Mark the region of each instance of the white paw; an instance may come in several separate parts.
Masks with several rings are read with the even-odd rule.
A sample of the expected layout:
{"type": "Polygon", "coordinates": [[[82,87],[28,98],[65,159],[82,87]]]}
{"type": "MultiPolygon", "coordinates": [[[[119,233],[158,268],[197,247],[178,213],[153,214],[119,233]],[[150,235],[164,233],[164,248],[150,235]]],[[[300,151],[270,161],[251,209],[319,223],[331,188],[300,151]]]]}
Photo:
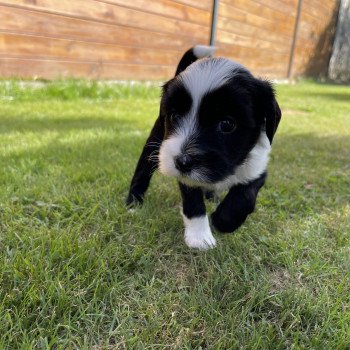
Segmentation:
{"type": "Polygon", "coordinates": [[[206,250],[212,248],[214,248],[216,244],[216,241],[211,232],[205,234],[204,236],[202,233],[199,237],[197,232],[194,233],[186,229],[185,234],[185,241],[188,247],[192,248],[196,248],[202,250],[206,250]]]}
{"type": "Polygon", "coordinates": [[[190,219],[183,215],[185,226],[185,241],[188,247],[193,248],[198,248],[196,249],[204,250],[215,247],[216,241],[211,232],[209,224],[208,217],[206,216],[198,217],[190,219]]]}

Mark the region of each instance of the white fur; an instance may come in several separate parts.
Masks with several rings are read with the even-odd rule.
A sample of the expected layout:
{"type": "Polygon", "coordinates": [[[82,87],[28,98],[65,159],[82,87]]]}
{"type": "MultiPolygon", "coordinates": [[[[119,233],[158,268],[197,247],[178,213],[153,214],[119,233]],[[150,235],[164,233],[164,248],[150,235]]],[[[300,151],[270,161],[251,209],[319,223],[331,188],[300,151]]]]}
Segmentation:
{"type": "Polygon", "coordinates": [[[159,168],[160,172],[164,174],[164,175],[178,177],[180,174],[178,170],[176,169],[174,161],[175,157],[180,154],[182,145],[184,141],[183,135],[172,137],[163,141],[159,153],[159,168]]]}
{"type": "Polygon", "coordinates": [[[211,188],[219,192],[228,189],[234,185],[240,184],[244,184],[256,179],[264,172],[265,172],[267,167],[269,158],[269,154],[271,150],[271,146],[269,140],[266,135],[265,131],[261,132],[261,133],[257,143],[247,156],[244,162],[236,168],[234,174],[229,176],[223,180],[214,184],[211,188]]]}
{"type": "Polygon", "coordinates": [[[222,180],[213,184],[205,182],[205,173],[202,179],[195,169],[189,175],[193,177],[180,177],[180,174],[175,167],[172,154],[180,154],[180,149],[179,145],[181,142],[180,138],[171,138],[163,142],[164,146],[163,152],[160,155],[160,171],[164,174],[177,177],[179,181],[190,186],[200,187],[217,192],[221,192],[230,188],[234,185],[247,183],[258,178],[262,173],[266,171],[269,159],[269,154],[271,150],[271,145],[264,131],[261,133],[257,143],[249,153],[243,163],[236,168],[234,174],[228,176],[222,180]]]}
{"type": "Polygon", "coordinates": [[[197,248],[203,250],[207,249],[212,248],[216,245],[216,241],[212,234],[209,224],[209,221],[207,215],[190,219],[183,214],[182,214],[184,222],[185,228],[185,241],[188,247],[193,248],[197,248]]]}
{"type": "MultiPolygon", "coordinates": [[[[208,91],[214,90],[226,83],[234,74],[234,70],[241,69],[247,70],[241,65],[233,61],[221,58],[212,60],[202,59],[197,61],[190,65],[185,71],[180,74],[177,78],[182,80],[184,85],[190,93],[193,101],[191,108],[187,115],[183,117],[183,121],[176,131],[167,139],[162,142],[159,153],[159,166],[160,172],[166,175],[171,176],[180,177],[179,171],[175,168],[174,159],[181,153],[183,145],[196,135],[197,119],[196,121],[199,106],[202,98],[208,91]]],[[[200,174],[194,170],[190,175],[194,181],[201,180],[200,174]]]]}
{"type": "Polygon", "coordinates": [[[159,151],[159,168],[160,172],[166,175],[176,177],[180,176],[180,172],[176,169],[174,161],[176,157],[181,154],[182,148],[185,143],[196,133],[196,119],[189,114],[182,122],[180,126],[174,132],[171,137],[163,141],[159,151]]]}
{"type": "MultiPolygon", "coordinates": [[[[234,76],[234,71],[240,69],[246,70],[246,68],[240,64],[231,60],[220,58],[214,59],[200,59],[192,64],[177,77],[182,80],[185,86],[192,96],[193,102],[192,110],[196,111],[203,96],[210,91],[214,90],[225,84],[228,80],[234,76]]],[[[196,113],[192,113],[195,118],[196,113]]]]}
{"type": "Polygon", "coordinates": [[[210,56],[215,52],[216,48],[217,47],[212,46],[202,45],[196,45],[193,49],[193,54],[198,58],[203,58],[209,56],[210,56]]]}

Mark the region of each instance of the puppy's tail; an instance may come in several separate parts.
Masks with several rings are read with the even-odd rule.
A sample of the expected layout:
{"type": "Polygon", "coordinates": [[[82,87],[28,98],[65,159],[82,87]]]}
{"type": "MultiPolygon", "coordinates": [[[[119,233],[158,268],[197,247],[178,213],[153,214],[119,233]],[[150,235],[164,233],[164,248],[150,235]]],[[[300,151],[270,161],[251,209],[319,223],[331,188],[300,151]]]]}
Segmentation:
{"type": "Polygon", "coordinates": [[[187,67],[198,59],[206,57],[210,57],[214,53],[216,48],[213,46],[199,45],[197,45],[185,52],[178,65],[175,75],[176,76],[187,68],[187,67]]]}

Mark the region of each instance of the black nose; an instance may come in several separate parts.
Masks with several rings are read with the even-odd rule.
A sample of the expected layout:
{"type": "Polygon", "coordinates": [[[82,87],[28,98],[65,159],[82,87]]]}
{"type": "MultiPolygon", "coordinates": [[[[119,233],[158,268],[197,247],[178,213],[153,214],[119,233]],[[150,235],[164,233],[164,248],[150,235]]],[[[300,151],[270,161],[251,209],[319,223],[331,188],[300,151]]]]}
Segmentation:
{"type": "Polygon", "coordinates": [[[192,169],[193,165],[193,161],[192,157],[186,154],[182,154],[184,155],[177,156],[175,159],[175,166],[179,171],[184,172],[188,172],[192,169]]]}

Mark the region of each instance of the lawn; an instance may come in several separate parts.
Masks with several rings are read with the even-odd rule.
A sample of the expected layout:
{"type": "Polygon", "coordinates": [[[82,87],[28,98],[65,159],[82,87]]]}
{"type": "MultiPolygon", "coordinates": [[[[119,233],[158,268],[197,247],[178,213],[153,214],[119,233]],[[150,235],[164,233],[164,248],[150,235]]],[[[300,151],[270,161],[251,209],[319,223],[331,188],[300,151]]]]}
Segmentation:
{"type": "MultiPolygon", "coordinates": [[[[273,147],[267,184],[259,194],[256,211],[236,233],[229,235],[216,234],[218,248],[203,252],[191,250],[184,245],[182,222],[179,212],[180,196],[175,181],[156,174],[142,208],[130,213],[124,205],[129,183],[139,154],[158,111],[159,87],[143,85],[111,85],[74,81],[60,81],[38,86],[2,81],[0,88],[0,349],[300,349],[350,349],[350,87],[304,82],[293,85],[278,85],[277,90],[283,116],[273,147]]],[[[208,208],[213,211],[214,205],[208,202],[208,208]]]]}

